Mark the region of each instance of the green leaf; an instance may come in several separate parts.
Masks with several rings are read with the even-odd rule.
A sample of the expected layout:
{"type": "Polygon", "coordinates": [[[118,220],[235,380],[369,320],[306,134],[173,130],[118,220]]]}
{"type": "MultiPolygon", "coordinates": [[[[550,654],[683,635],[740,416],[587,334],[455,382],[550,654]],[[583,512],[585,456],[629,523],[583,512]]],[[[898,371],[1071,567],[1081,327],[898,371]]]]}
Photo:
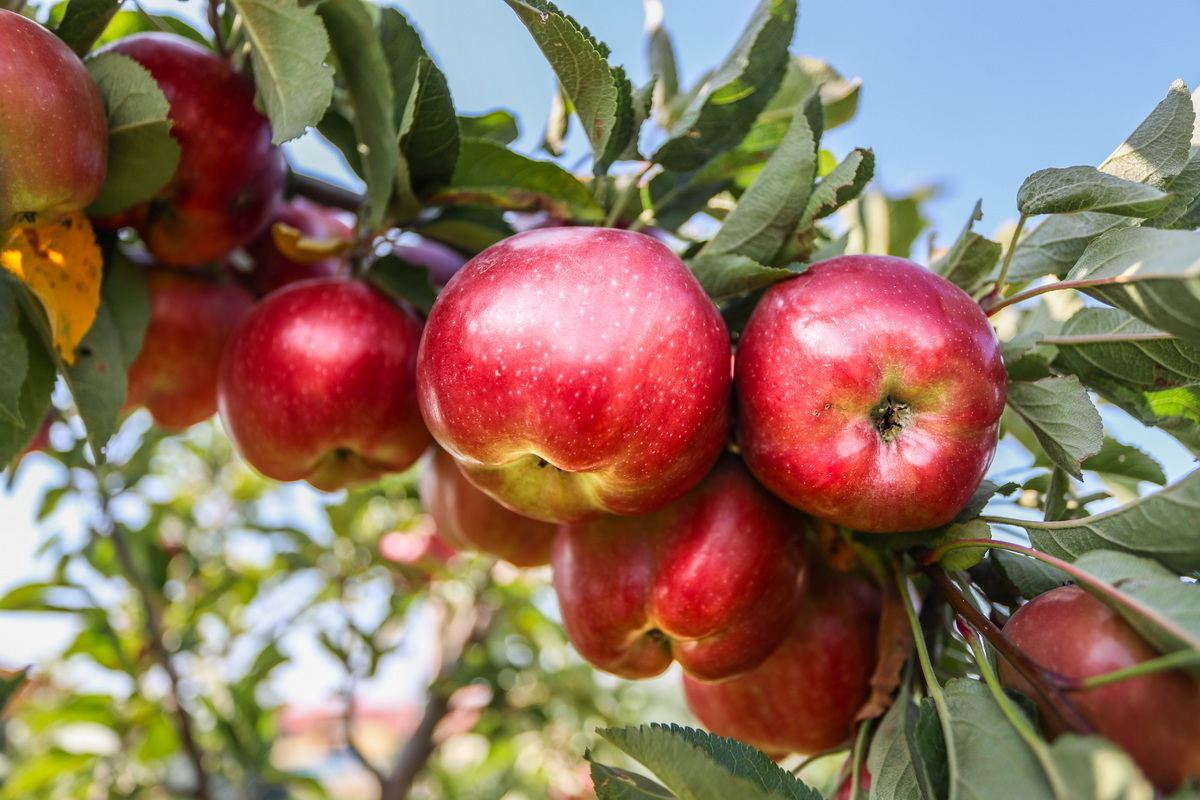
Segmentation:
{"type": "Polygon", "coordinates": [[[1136,447],[1105,437],[1103,445],[1099,453],[1089,457],[1082,462],[1082,468],[1109,477],[1149,482],[1161,486],[1166,484],[1167,478],[1160,463],[1154,458],[1136,447]]]}
{"type": "Polygon", "coordinates": [[[98,462],[103,460],[102,455],[105,446],[118,427],[119,416],[126,399],[127,379],[121,333],[112,316],[107,303],[102,301],[93,324],[77,349],[75,364],[66,368],[64,376],[86,430],[89,442],[98,462]]]}
{"type": "Polygon", "coordinates": [[[825,130],[831,130],[849,121],[856,114],[862,80],[858,78],[848,80],[829,64],[819,59],[802,56],[793,56],[789,61],[786,73],[778,90],[759,117],[759,123],[783,120],[784,124],[814,90],[819,92],[825,120],[825,130]]]}
{"type": "Polygon", "coordinates": [[[1024,800],[1051,800],[1054,796],[1038,758],[1013,727],[989,690],[980,680],[957,678],[949,681],[944,688],[944,694],[952,743],[947,745],[947,751],[953,754],[951,774],[950,798],[970,798],[974,800],[1011,800],[1018,797],[1024,800]]]}
{"type": "Polygon", "coordinates": [[[601,764],[592,759],[590,752],[585,752],[585,759],[591,763],[590,774],[598,800],[673,800],[676,796],[652,780],[633,772],[601,764]]]}
{"type": "Polygon", "coordinates": [[[1092,241],[1103,233],[1130,226],[1132,222],[1129,218],[1108,214],[1083,212],[1079,214],[1054,216],[1047,219],[1019,242],[1011,261],[1007,280],[1011,283],[1022,283],[1050,275],[1059,278],[1067,274],[1092,241]]]}
{"type": "MultiPolygon", "coordinates": [[[[24,430],[25,424],[21,412],[20,400],[29,367],[29,354],[24,335],[21,330],[21,316],[15,289],[8,281],[0,282],[0,353],[4,354],[0,362],[0,426],[6,421],[24,430]]],[[[0,463],[7,463],[8,459],[0,459],[0,463]]]]}
{"type": "Polygon", "coordinates": [[[28,671],[27,669],[0,676],[0,714],[3,714],[8,703],[26,682],[28,677],[28,671]]]}
{"type": "Polygon", "coordinates": [[[866,761],[867,768],[872,777],[871,795],[879,800],[938,800],[941,796],[927,760],[930,756],[945,758],[940,728],[925,726],[918,728],[920,709],[913,700],[906,684],[902,686],[900,693],[893,705],[881,720],[872,738],[866,761]],[[937,741],[921,741],[933,738],[937,741]]]}
{"type": "Polygon", "coordinates": [[[431,188],[443,185],[452,178],[459,153],[460,139],[457,119],[444,75],[430,59],[421,59],[411,124],[400,141],[400,149],[407,164],[413,190],[419,195],[431,188]]]}
{"type": "Polygon", "coordinates": [[[820,800],[820,794],[806,786],[763,753],[736,741],[689,728],[652,724],[638,727],[598,729],[599,735],[653,771],[666,787],[683,800],[786,800],[820,800]]]}
{"type": "Polygon", "coordinates": [[[348,166],[360,180],[364,180],[365,174],[362,159],[357,149],[357,136],[352,121],[335,106],[330,105],[317,126],[318,132],[341,153],[348,166]]]}
{"type": "Polygon", "coordinates": [[[701,251],[701,255],[734,254],[744,256],[761,264],[770,263],[803,214],[816,175],[816,150],[817,138],[806,114],[798,113],[794,117],[787,135],[755,181],[742,196],[719,230],[701,251]]]}
{"type": "Polygon", "coordinates": [[[968,293],[973,293],[984,285],[995,267],[1003,249],[1002,245],[973,232],[973,223],[982,219],[982,201],[977,201],[972,213],[957,239],[947,252],[931,264],[931,270],[951,281],[968,293]]]}
{"type": "Polygon", "coordinates": [[[333,73],[324,62],[330,47],[330,40],[314,6],[297,0],[229,0],[240,16],[250,49],[258,100],[271,123],[273,144],[277,144],[302,136],[308,127],[316,125],[331,102],[333,87],[333,73]]]}
{"type": "Polygon", "coordinates": [[[467,254],[475,254],[515,233],[505,220],[501,209],[466,206],[447,206],[436,217],[418,220],[411,229],[425,237],[439,241],[467,254]]]}
{"type": "Polygon", "coordinates": [[[171,124],[168,118],[169,104],[150,72],[129,57],[115,53],[101,53],[87,60],[86,64],[101,93],[108,117],[109,143],[106,178],[99,195],[88,208],[88,214],[99,216],[115,214],[153,197],[171,178],[179,164],[180,146],[170,134],[171,124]]]}
{"type": "Polygon", "coordinates": [[[1192,146],[1187,163],[1182,171],[1168,182],[1165,187],[1174,197],[1165,209],[1153,217],[1144,221],[1142,226],[1162,228],[1193,230],[1200,226],[1200,203],[1196,203],[1200,195],[1200,147],[1192,146]]]}
{"type": "Polygon", "coordinates": [[[392,254],[387,254],[375,260],[366,273],[366,279],[394,297],[407,301],[427,316],[436,298],[436,292],[430,280],[429,273],[426,267],[408,262],[392,254]]]}
{"type": "Polygon", "coordinates": [[[498,110],[480,115],[458,115],[458,127],[463,139],[483,139],[502,145],[509,145],[519,138],[519,130],[518,121],[512,113],[504,110],[498,110]]]}
{"type": "Polygon", "coordinates": [[[1017,194],[1017,207],[1021,213],[1030,216],[1045,214],[1068,214],[1088,211],[1143,218],[1151,217],[1165,209],[1172,199],[1172,195],[1152,186],[1116,177],[1091,166],[1043,169],[1030,175],[1022,184],[1017,194]]]}
{"type": "Polygon", "coordinates": [[[553,163],[531,159],[492,142],[474,140],[462,142],[458,163],[448,186],[433,193],[426,200],[433,205],[485,205],[514,210],[542,209],[557,217],[583,222],[597,223],[603,220],[604,212],[588,187],[572,174],[553,163]]]}
{"type": "Polygon", "coordinates": [[[663,10],[661,0],[654,0],[646,5],[647,50],[650,74],[655,76],[652,107],[656,118],[662,127],[668,127],[672,120],[670,109],[679,92],[678,68],[673,45],[668,31],[662,24],[662,14],[663,10]]]}
{"type": "Polygon", "coordinates": [[[1179,574],[1200,573],[1200,469],[1171,485],[1114,510],[1078,519],[1022,525],[1029,532],[1031,543],[1040,550],[1066,560],[1073,560],[1090,551],[1106,549],[1123,551],[1152,558],[1179,574]]]}
{"type": "Polygon", "coordinates": [[[150,318],[150,296],[145,276],[122,251],[115,251],[108,256],[102,292],[102,299],[108,309],[120,337],[122,361],[127,371],[140,351],[150,318]]]}
{"type": "Polygon", "coordinates": [[[55,29],[55,34],[61,39],[81,58],[88,53],[104,31],[120,7],[122,0],[72,0],[66,6],[65,13],[62,20],[55,29]]]}
{"type": "Polygon", "coordinates": [[[1150,115],[1098,168],[1102,171],[1120,178],[1162,188],[1173,178],[1181,173],[1187,163],[1195,124],[1195,113],[1190,93],[1181,80],[1176,80],[1169,89],[1167,96],[1150,115]]]}
{"type": "Polygon", "coordinates": [[[1052,461],[1077,479],[1082,477],[1080,465],[1084,459],[1099,452],[1103,444],[1103,423],[1086,390],[1074,376],[1045,378],[1032,383],[1016,382],[1008,384],[1008,403],[1031,428],[1046,454],[1052,461]]]}
{"type": "Polygon", "coordinates": [[[1071,576],[1060,570],[1034,558],[1009,551],[992,550],[989,557],[1006,580],[1025,598],[1031,598],[1071,582],[1071,576]]]}
{"type": "Polygon", "coordinates": [[[1113,337],[1136,336],[1159,333],[1157,329],[1117,309],[1105,308],[1083,308],[1066,321],[1057,344],[1056,365],[1077,375],[1086,386],[1144,423],[1162,428],[1196,452],[1200,449],[1200,350],[1177,340],[1154,340],[1112,341],[1113,337]]]}
{"type": "Polygon", "coordinates": [[[399,172],[398,133],[394,124],[395,103],[389,63],[374,28],[370,14],[362,0],[326,0],[316,7],[325,23],[334,55],[337,59],[339,75],[346,84],[354,113],[352,120],[360,150],[367,191],[367,198],[364,221],[369,228],[377,229],[382,226],[399,172]]]}
{"type": "Polygon", "coordinates": [[[419,34],[399,10],[392,8],[382,8],[379,12],[379,37],[393,88],[393,120],[396,132],[402,133],[406,131],[412,116],[411,103],[416,91],[421,60],[429,57],[419,34]]]}
{"type": "Polygon", "coordinates": [[[1070,788],[1070,797],[1082,800],[1153,800],[1156,795],[1153,787],[1128,755],[1110,742],[1097,736],[1086,737],[1067,733],[1055,739],[1049,750],[1049,756],[1064,784],[1070,788]]]}
{"type": "Polygon", "coordinates": [[[819,181],[808,200],[802,219],[810,223],[827,216],[860,195],[863,190],[873,177],[875,161],[873,151],[856,148],[831,171],[819,181]]]}
{"type": "Polygon", "coordinates": [[[553,92],[542,141],[540,145],[543,150],[554,158],[560,158],[564,153],[565,142],[569,132],[572,107],[569,99],[559,84],[553,92]]]}
{"type": "Polygon", "coordinates": [[[1091,243],[1067,277],[1067,281],[1095,281],[1099,284],[1085,287],[1082,291],[1108,304],[1122,309],[1165,331],[1176,334],[1193,345],[1200,345],[1200,237],[1192,232],[1159,230],[1150,228],[1130,228],[1105,234],[1091,243]]]}
{"type": "Polygon", "coordinates": [[[704,87],[683,111],[675,124],[668,132],[668,138],[653,156],[653,160],[670,170],[687,171],[696,169],[716,155],[734,146],[744,138],[779,87],[787,70],[789,45],[793,37],[797,15],[796,0],[762,0],[742,35],[722,65],[704,80],[704,87]]]}
{"type": "Polygon", "coordinates": [[[564,91],[571,102],[592,147],[596,175],[605,173],[611,163],[623,153],[635,135],[631,86],[622,69],[611,67],[607,61],[609,49],[594,38],[590,32],[547,0],[505,0],[526,26],[558,77],[564,91]]]}
{"type": "MultiPolygon", "coordinates": [[[[24,355],[18,355],[16,350],[5,349],[5,359],[23,360],[25,364],[15,407],[15,419],[11,422],[0,419],[0,465],[6,465],[22,452],[37,433],[51,406],[51,393],[55,382],[56,368],[53,360],[44,346],[42,338],[22,313],[19,317],[18,338],[8,338],[5,343],[24,351],[24,355]]],[[[0,280],[0,295],[12,291],[13,285],[0,280]]]]}
{"type": "Polygon", "coordinates": [[[687,263],[707,294],[716,302],[758,289],[797,275],[796,271],[765,266],[746,256],[729,253],[701,254],[687,263]]]}

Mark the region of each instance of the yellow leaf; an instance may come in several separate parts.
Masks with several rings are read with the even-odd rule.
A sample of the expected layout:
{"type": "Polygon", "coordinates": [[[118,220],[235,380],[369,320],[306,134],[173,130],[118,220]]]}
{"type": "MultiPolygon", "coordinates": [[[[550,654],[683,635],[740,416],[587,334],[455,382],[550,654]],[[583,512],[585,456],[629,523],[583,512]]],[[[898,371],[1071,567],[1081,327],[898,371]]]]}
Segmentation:
{"type": "Polygon", "coordinates": [[[300,230],[282,222],[275,222],[271,228],[271,234],[274,245],[289,260],[301,264],[310,264],[345,253],[352,247],[353,243],[344,238],[336,236],[320,237],[312,237],[302,234],[300,230]]]}
{"type": "Polygon", "coordinates": [[[43,305],[48,318],[54,345],[67,364],[74,364],[76,348],[94,321],[100,301],[102,258],[90,222],[82,212],[72,212],[61,217],[53,224],[41,226],[19,226],[11,231],[8,241],[0,243],[0,266],[23,281],[43,305]]]}

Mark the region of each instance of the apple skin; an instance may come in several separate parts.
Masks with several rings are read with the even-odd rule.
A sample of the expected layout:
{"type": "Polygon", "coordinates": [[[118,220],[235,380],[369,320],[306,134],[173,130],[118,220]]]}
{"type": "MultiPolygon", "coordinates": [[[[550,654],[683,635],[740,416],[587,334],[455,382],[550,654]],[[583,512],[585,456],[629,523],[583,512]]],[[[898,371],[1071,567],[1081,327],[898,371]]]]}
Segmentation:
{"type": "MultiPolygon", "coordinates": [[[[1161,792],[1170,793],[1188,777],[1200,778],[1200,678],[1178,669],[1124,680],[1087,691],[1069,692],[1067,696],[1095,727],[1098,733],[1123,749],[1161,792]]],[[[1119,614],[1078,586],[1063,586],[1038,595],[1017,610],[1002,629],[1010,639],[1040,665],[1067,678],[1082,679],[1129,667],[1160,655],[1119,614]]],[[[1042,698],[1005,660],[1000,661],[1001,682],[1024,693],[1038,705],[1041,728],[1049,739],[1066,731],[1042,698]]]]}
{"type": "Polygon", "coordinates": [[[730,345],[724,321],[691,272],[668,248],[641,234],[608,228],[542,228],[512,236],[472,258],[438,296],[427,322],[418,364],[421,410],[435,439],[458,460],[468,478],[503,504],[529,517],[558,522],[581,522],[607,514],[648,514],[679,498],[703,478],[725,446],[730,424],[730,345]]]}
{"type": "Polygon", "coordinates": [[[150,71],[168,101],[172,132],[181,149],[179,165],[173,177],[153,199],[114,216],[94,220],[100,227],[135,227],[152,255],[161,263],[173,266],[192,265],[217,260],[252,240],[266,225],[282,194],[286,167],[281,151],[272,144],[268,119],[254,107],[255,86],[219,56],[195,43],[170,33],[142,33],[119,39],[102,50],[126,55],[150,71]]]}
{"type": "Polygon", "coordinates": [[[714,734],[736,739],[777,756],[789,753],[812,755],[846,744],[852,738],[855,715],[869,695],[869,682],[876,663],[877,636],[883,598],[878,587],[856,574],[834,572],[812,561],[802,607],[785,639],[764,663],[742,677],[719,684],[706,684],[684,675],[685,700],[702,726],[714,734]]]}
{"type": "Polygon", "coordinates": [[[403,470],[414,464],[431,441],[417,410],[414,366],[422,326],[415,314],[364,282],[327,277],[291,284],[264,298],[243,321],[230,340],[221,361],[218,384],[218,402],[222,422],[242,457],[265,476],[280,481],[305,480],[324,492],[377,479],[383,473],[403,470]]]}
{"type": "Polygon", "coordinates": [[[785,637],[800,604],[805,578],[804,536],[809,519],[768,492],[751,476],[736,456],[726,455],[698,486],[673,504],[653,514],[636,517],[609,516],[583,524],[560,526],[552,552],[553,580],[567,635],[582,657],[597,668],[625,678],[650,678],[662,673],[676,659],[687,673],[703,681],[723,681],[750,671],[765,660],[785,637]]]}
{"type": "Polygon", "coordinates": [[[8,228],[17,214],[48,217],[83,208],[96,197],[105,179],[108,147],[107,117],[101,96],[86,67],[62,40],[36,22],[11,11],[0,9],[0,144],[0,230],[8,228]]]}
{"type": "Polygon", "coordinates": [[[398,244],[393,250],[394,255],[407,262],[424,267],[428,270],[430,281],[435,287],[444,287],[466,262],[467,258],[448,246],[431,239],[423,239],[417,244],[398,244]]]}
{"type": "Polygon", "coordinates": [[[982,480],[995,452],[1006,395],[1006,374],[997,337],[982,310],[966,293],[940,276],[904,258],[853,254],[814,264],[807,271],[768,290],[753,313],[738,346],[735,377],[739,442],[749,468],[769,489],[810,514],[862,532],[922,531],[947,523],[961,511],[982,480]]]}
{"type": "Polygon", "coordinates": [[[273,241],[272,228],[275,223],[281,223],[296,229],[305,237],[317,239],[340,239],[350,242],[355,232],[341,217],[341,212],[320,205],[306,198],[298,196],[276,206],[269,225],[244,248],[254,263],[250,271],[234,273],[242,283],[260,298],[285,285],[313,278],[338,276],[348,274],[347,259],[335,256],[306,263],[294,261],[280,251],[273,241]]]}
{"type": "Polygon", "coordinates": [[[211,417],[217,412],[217,382],[219,366],[225,345],[238,324],[254,305],[254,299],[246,290],[231,282],[219,282],[199,273],[171,268],[151,267],[144,270],[150,297],[150,318],[141,349],[128,371],[126,409],[145,406],[158,426],[171,431],[180,431],[211,417]]]}
{"type": "Polygon", "coordinates": [[[461,472],[455,459],[445,451],[435,445],[423,457],[419,482],[419,492],[426,511],[436,523],[438,534],[455,548],[493,554],[519,567],[543,566],[549,563],[551,547],[557,528],[555,524],[528,518],[506,508],[472,485],[461,472]]]}

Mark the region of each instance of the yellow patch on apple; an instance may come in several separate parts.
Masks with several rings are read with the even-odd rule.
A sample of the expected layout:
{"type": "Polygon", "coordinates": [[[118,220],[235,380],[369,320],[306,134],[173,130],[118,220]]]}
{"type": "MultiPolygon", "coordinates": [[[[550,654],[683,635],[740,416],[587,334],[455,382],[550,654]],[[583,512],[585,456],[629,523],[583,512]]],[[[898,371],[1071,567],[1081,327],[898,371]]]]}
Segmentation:
{"type": "Polygon", "coordinates": [[[10,232],[8,240],[0,243],[0,266],[24,282],[41,303],[47,314],[54,345],[67,364],[74,364],[76,348],[93,323],[100,301],[102,259],[91,224],[82,212],[76,211],[62,216],[52,224],[40,226],[18,226],[10,232]]]}

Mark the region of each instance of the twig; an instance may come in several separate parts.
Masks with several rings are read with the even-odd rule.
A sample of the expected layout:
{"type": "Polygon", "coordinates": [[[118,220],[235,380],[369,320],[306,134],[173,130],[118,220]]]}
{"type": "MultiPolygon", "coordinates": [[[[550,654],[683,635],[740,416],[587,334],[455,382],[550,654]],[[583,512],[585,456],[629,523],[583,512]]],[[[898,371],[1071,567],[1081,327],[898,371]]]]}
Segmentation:
{"type": "Polygon", "coordinates": [[[300,195],[323,205],[352,212],[357,212],[365,201],[363,196],[345,188],[302,173],[290,171],[288,177],[288,193],[300,195]]]}
{"type": "Polygon", "coordinates": [[[347,662],[347,684],[344,690],[345,698],[345,706],[342,718],[344,739],[347,748],[353,757],[374,777],[382,791],[387,779],[385,774],[366,758],[365,754],[359,749],[354,736],[354,724],[357,713],[356,690],[357,674],[347,662]]]}
{"type": "Polygon", "coordinates": [[[207,8],[207,21],[213,32],[215,42],[217,51],[224,57],[228,55],[228,51],[218,7],[220,0],[209,0],[207,8]]]}

